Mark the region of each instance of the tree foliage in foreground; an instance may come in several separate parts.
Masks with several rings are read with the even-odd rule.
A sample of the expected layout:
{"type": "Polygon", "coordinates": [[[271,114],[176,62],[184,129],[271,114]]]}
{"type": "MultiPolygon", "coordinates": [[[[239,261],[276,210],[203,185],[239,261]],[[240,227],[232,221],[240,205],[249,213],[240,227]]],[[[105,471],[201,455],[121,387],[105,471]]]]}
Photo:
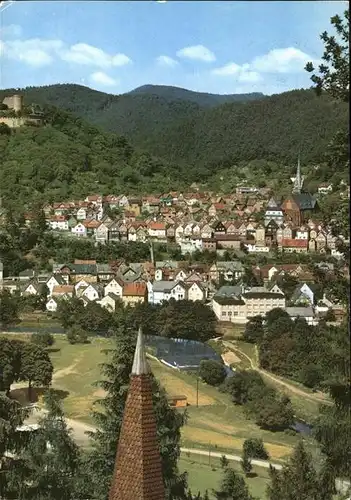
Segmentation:
{"type": "Polygon", "coordinates": [[[335,492],[335,478],[330,467],[326,466],[322,467],[321,471],[317,472],[313,465],[312,457],[306,450],[301,440],[294,450],[294,451],[287,464],[282,467],[284,468],[280,471],[271,467],[270,472],[271,481],[267,489],[267,496],[269,500],[332,500],[335,492]]]}

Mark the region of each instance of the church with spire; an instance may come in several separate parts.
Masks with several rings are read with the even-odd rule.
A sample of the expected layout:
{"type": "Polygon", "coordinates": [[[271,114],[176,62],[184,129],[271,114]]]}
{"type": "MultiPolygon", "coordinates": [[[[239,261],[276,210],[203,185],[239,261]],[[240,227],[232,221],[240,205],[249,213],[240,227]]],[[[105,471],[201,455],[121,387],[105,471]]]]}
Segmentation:
{"type": "Polygon", "coordinates": [[[303,186],[304,184],[304,178],[301,173],[301,169],[300,156],[298,158],[296,174],[291,180],[293,184],[291,195],[286,198],[281,205],[281,209],[283,210],[285,216],[297,226],[301,225],[314,215],[318,210],[318,203],[314,196],[304,190],[303,186]]]}
{"type": "Polygon", "coordinates": [[[163,479],[161,459],[157,434],[156,420],[153,407],[152,390],[149,367],[146,356],[142,331],[139,328],[129,388],[125,406],[123,420],[117,449],[114,472],[109,493],[109,500],[165,500],[165,491],[163,479]]]}

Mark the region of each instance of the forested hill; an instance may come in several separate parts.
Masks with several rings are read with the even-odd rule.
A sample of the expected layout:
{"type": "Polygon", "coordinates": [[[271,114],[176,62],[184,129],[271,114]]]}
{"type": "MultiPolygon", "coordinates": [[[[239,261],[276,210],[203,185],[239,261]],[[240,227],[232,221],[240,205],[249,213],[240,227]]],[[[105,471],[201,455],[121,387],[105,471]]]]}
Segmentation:
{"type": "Polygon", "coordinates": [[[230,102],[245,102],[265,98],[264,94],[257,92],[242,94],[215,94],[191,91],[186,89],[172,86],[160,85],[144,85],[131,91],[126,95],[147,94],[155,95],[168,100],[177,100],[179,99],[192,102],[202,107],[211,107],[230,102]]]}
{"type": "Polygon", "coordinates": [[[83,198],[87,195],[98,192],[103,194],[125,192],[143,194],[166,191],[172,188],[183,189],[191,181],[185,168],[183,172],[178,165],[174,165],[134,150],[125,138],[104,131],[67,112],[52,107],[44,109],[47,123],[44,127],[24,126],[13,132],[5,125],[0,124],[0,156],[1,160],[0,181],[2,200],[11,200],[19,204],[27,203],[38,197],[46,201],[83,198]]]}
{"type": "Polygon", "coordinates": [[[241,161],[261,159],[290,164],[295,163],[297,154],[300,149],[305,163],[320,163],[328,145],[338,129],[348,129],[348,104],[333,101],[326,95],[318,97],[313,90],[297,90],[271,96],[261,100],[243,103],[228,103],[211,109],[199,111],[196,115],[165,128],[154,136],[151,129],[144,141],[139,141],[140,146],[158,156],[186,164],[190,164],[202,169],[208,169],[231,166],[241,161]]]}
{"type": "MultiPolygon", "coordinates": [[[[348,126],[348,105],[332,102],[327,96],[317,97],[313,90],[297,90],[252,101],[227,103],[205,108],[194,102],[177,97],[191,91],[166,87],[149,86],[137,89],[132,93],[115,96],[92,90],[86,87],[66,84],[23,89],[26,103],[50,104],[69,111],[106,130],[126,137],[133,147],[172,162],[193,168],[199,175],[206,177],[224,167],[229,167],[243,161],[262,159],[290,165],[295,164],[297,152],[300,148],[304,163],[319,162],[336,130],[348,126]],[[148,89],[155,93],[147,93],[148,89]]],[[[13,93],[13,89],[0,91],[0,97],[13,93]]]]}

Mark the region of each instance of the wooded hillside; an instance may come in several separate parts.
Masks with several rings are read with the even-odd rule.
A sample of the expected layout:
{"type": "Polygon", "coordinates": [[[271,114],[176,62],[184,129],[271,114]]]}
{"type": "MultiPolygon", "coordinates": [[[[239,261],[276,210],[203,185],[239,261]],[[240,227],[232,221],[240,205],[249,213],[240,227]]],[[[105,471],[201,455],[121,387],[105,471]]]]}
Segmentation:
{"type": "MultiPolygon", "coordinates": [[[[208,109],[198,103],[174,97],[189,92],[179,88],[176,93],[174,87],[150,86],[142,87],[131,93],[115,96],[98,92],[82,86],[68,84],[24,89],[25,103],[50,104],[72,112],[108,131],[125,136],[135,148],[183,165],[192,166],[202,177],[207,178],[223,167],[230,167],[238,162],[259,159],[294,165],[299,148],[304,163],[319,162],[336,130],[348,126],[348,107],[342,102],[335,103],[327,96],[317,97],[312,90],[297,90],[252,101],[225,103],[208,109]]],[[[0,98],[14,91],[10,89],[0,92],[0,98]]]]}

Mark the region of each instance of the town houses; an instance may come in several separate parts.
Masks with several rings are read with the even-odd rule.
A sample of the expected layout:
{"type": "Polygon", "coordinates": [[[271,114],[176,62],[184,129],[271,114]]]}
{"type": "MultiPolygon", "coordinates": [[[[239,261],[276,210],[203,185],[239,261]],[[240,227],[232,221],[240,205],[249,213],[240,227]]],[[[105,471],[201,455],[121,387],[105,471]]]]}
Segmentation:
{"type": "MultiPolygon", "coordinates": [[[[64,234],[79,238],[89,238],[101,244],[120,241],[172,243],[178,245],[183,255],[205,250],[214,251],[223,249],[242,250],[248,253],[267,253],[273,250],[280,252],[311,253],[328,253],[338,256],[337,247],[343,236],[332,234],[331,229],[318,218],[319,211],[317,198],[307,193],[301,192],[301,175],[299,183],[295,180],[293,193],[282,200],[270,196],[266,189],[259,190],[239,191],[230,195],[219,196],[209,192],[180,193],[175,192],[143,197],[130,197],[126,195],[88,196],[83,200],[54,203],[43,207],[48,227],[55,233],[64,234]]],[[[29,226],[32,221],[32,214],[26,213],[26,222],[29,226]]]]}
{"type": "MultiPolygon", "coordinates": [[[[48,230],[54,234],[92,240],[97,246],[117,243],[148,244],[150,259],[142,262],[119,261],[101,262],[94,260],[76,259],[72,262],[53,262],[51,271],[37,272],[31,269],[23,271],[17,276],[7,276],[0,284],[5,290],[25,296],[41,297],[48,312],[55,313],[60,301],[77,297],[85,306],[93,301],[112,312],[121,305],[132,307],[142,302],[157,304],[170,300],[200,301],[212,308],[219,321],[246,323],[253,315],[264,314],[276,307],[286,309],[292,317],[303,316],[312,322],[331,308],[339,314],[340,305],[334,303],[332,297],[324,297],[318,302],[313,293],[314,276],[305,264],[270,264],[252,265],[251,274],[262,286],[246,286],[244,278],[248,271],[242,262],[246,254],[263,254],[275,262],[280,253],[306,254],[342,258],[338,244],[345,242],[343,237],[333,234],[330,227],[319,219],[318,198],[303,191],[303,178],[298,164],[291,195],[283,199],[273,196],[269,190],[242,186],[232,194],[220,195],[210,192],[172,192],[140,197],[123,194],[103,196],[99,194],[87,196],[84,200],[60,202],[45,205],[43,209],[48,230]],[[289,301],[275,279],[286,275],[292,276],[300,284],[289,301]],[[154,248],[158,245],[164,247],[168,256],[168,247],[176,249],[182,260],[155,261],[154,248]],[[201,257],[207,252],[216,255],[209,261],[201,257]]],[[[29,227],[33,220],[33,214],[27,213],[25,219],[29,227]]]]}

